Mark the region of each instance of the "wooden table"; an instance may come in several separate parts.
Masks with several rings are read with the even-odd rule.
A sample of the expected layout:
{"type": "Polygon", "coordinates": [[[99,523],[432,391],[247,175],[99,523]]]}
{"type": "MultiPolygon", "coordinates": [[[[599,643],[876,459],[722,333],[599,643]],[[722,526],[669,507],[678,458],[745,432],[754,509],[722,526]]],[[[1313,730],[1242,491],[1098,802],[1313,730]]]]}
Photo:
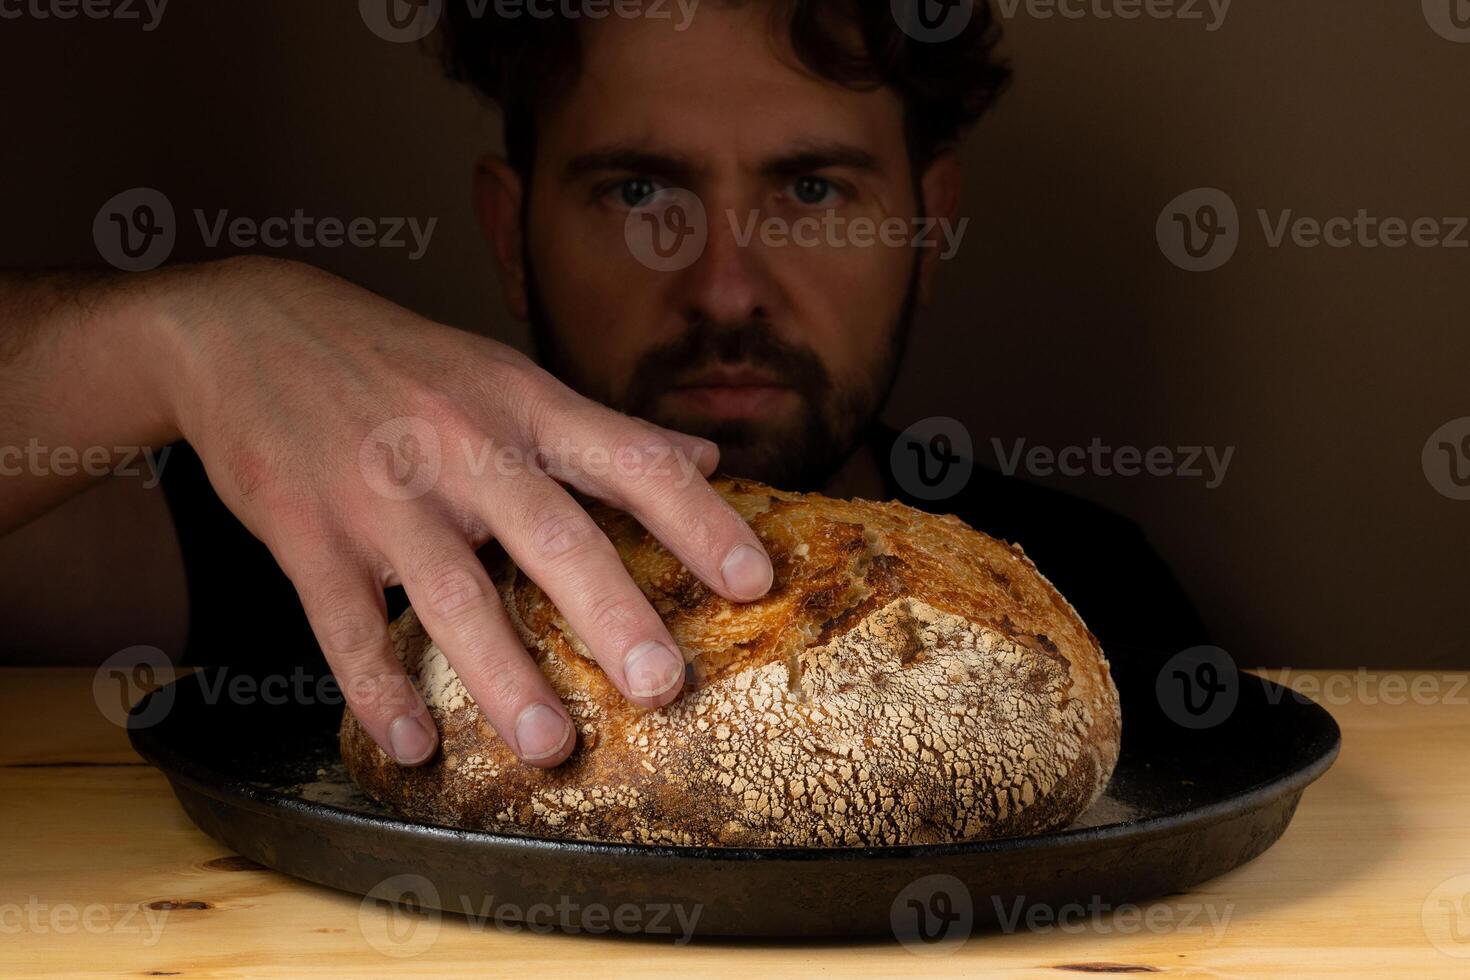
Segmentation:
{"type": "Polygon", "coordinates": [[[1293,825],[1277,845],[1248,865],[1186,893],[1143,905],[1073,917],[1066,926],[977,935],[941,956],[918,956],[897,943],[695,941],[686,945],[612,936],[512,933],[449,916],[421,918],[266,870],[234,857],[188,822],[161,775],[133,755],[124,733],[93,703],[90,671],[5,669],[0,681],[0,975],[81,974],[214,976],[515,975],[599,977],[637,971],[644,977],[795,975],[1026,975],[1060,977],[1100,972],[1158,972],[1203,976],[1470,976],[1470,688],[1463,675],[1429,674],[1416,688],[1385,674],[1308,672],[1286,678],[1299,691],[1318,692],[1344,729],[1344,749],[1334,768],[1306,793],[1293,825]]]}

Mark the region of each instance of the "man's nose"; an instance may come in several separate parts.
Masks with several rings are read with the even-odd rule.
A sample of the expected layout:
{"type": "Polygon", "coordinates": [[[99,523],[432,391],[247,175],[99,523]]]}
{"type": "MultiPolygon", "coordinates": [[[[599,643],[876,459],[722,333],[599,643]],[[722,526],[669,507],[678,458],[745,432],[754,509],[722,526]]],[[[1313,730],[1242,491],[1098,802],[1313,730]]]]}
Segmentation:
{"type": "Polygon", "coordinates": [[[713,323],[745,323],[758,318],[769,318],[775,314],[779,296],[770,264],[774,258],[772,252],[761,244],[759,234],[748,234],[760,222],[760,215],[747,216],[744,221],[733,209],[726,207],[708,211],[706,245],[700,256],[685,272],[685,310],[691,318],[713,323]]]}

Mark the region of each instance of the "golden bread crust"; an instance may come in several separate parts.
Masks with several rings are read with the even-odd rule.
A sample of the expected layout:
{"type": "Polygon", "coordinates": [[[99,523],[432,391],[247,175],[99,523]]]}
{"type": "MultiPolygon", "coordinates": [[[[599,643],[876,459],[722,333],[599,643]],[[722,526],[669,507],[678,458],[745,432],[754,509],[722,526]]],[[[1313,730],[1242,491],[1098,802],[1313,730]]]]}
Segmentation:
{"type": "Polygon", "coordinates": [[[692,679],[679,701],[652,712],[627,705],[541,590],[507,560],[491,572],[516,630],[573,715],[579,743],[569,761],[550,771],[520,764],[496,736],[411,610],[392,625],[393,644],[424,696],[441,734],[441,754],[427,766],[401,768],[376,746],[348,710],[340,734],[348,773],[370,796],[411,818],[446,825],[563,838],[713,846],[842,846],[929,843],[1034,833],[1069,824],[1101,794],[1117,760],[1121,724],[1117,694],[1098,644],[1070,606],[1017,548],[985,536],[953,517],[928,515],[896,503],[845,501],[784,492],[750,481],[716,480],[713,486],[748,521],[771,555],[776,579],[766,598],[744,605],[729,602],[705,587],[630,516],[604,507],[592,511],[685,655],[692,679]]]}

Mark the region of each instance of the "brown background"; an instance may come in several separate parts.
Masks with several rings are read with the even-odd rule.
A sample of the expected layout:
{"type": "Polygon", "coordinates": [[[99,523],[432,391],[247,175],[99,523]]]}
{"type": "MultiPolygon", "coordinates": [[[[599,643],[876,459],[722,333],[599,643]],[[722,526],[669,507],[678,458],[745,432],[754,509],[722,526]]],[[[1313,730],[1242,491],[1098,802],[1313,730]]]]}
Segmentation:
{"type": "MultiPolygon", "coordinates": [[[[954,415],[970,428],[981,461],[993,461],[991,438],[1059,448],[1074,444],[1236,446],[1223,486],[1183,478],[1053,477],[1044,481],[1107,503],[1140,521],[1196,598],[1220,642],[1245,665],[1470,665],[1464,598],[1470,578],[1470,505],[1437,494],[1420,466],[1420,448],[1441,423],[1470,413],[1469,250],[1268,247],[1254,212],[1414,218],[1468,214],[1470,47],[1440,38],[1415,2],[1300,0],[1292,3],[1236,3],[1215,33],[1200,21],[1013,18],[1005,22],[1017,83],[968,143],[967,211],[973,222],[922,325],[886,418],[899,427],[929,415],[954,415]],[[1217,272],[1187,273],[1168,263],[1154,240],[1155,218],[1176,194],[1202,185],[1226,189],[1241,211],[1240,250],[1217,272]]],[[[497,119],[413,46],[386,43],[367,31],[353,2],[172,2],[155,32],[122,22],[0,20],[2,266],[98,265],[90,227],[99,205],[119,190],[143,184],[165,191],[181,216],[176,260],[215,258],[192,225],[193,207],[251,215],[438,216],[429,254],[411,263],[402,250],[288,250],[430,316],[523,344],[524,333],[505,316],[467,201],[472,160],[498,142],[497,119]]],[[[46,649],[94,658],[139,642],[175,649],[182,625],[154,620],[171,583],[143,573],[157,564],[157,544],[114,525],[91,559],[47,549],[58,528],[100,510],[91,492],[0,544],[0,647],[25,660],[46,649]],[[132,612],[111,636],[78,640],[69,631],[89,613],[74,600],[104,575],[112,605],[132,612]]],[[[109,486],[101,490],[156,510],[159,494],[109,486]]]]}

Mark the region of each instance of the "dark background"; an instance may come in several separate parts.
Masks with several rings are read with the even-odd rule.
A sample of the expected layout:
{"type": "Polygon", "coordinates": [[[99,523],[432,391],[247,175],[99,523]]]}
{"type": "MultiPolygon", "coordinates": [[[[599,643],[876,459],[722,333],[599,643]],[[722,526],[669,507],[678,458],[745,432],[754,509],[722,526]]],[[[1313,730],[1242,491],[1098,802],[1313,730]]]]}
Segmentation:
{"type": "MultiPolygon", "coordinates": [[[[1351,0],[1239,3],[1213,33],[1205,21],[1013,17],[1004,21],[1017,80],[998,108],[968,140],[964,247],[944,270],[885,418],[899,429],[925,416],[954,415],[969,429],[981,462],[995,462],[991,439],[1048,446],[1235,446],[1223,485],[1179,477],[1053,476],[1042,481],[1105,503],[1140,522],[1194,596],[1217,639],[1241,664],[1444,666],[1470,664],[1465,595],[1470,574],[1470,504],[1438,493],[1420,462],[1426,439],[1444,423],[1470,414],[1469,249],[1268,246],[1255,211],[1311,216],[1445,217],[1470,215],[1469,45],[1441,38],[1418,3],[1351,0]],[[1226,190],[1241,212],[1239,251],[1219,270],[1192,274],[1170,264],[1155,240],[1155,222],[1168,201],[1197,186],[1226,190]]],[[[175,262],[224,257],[199,239],[191,209],[241,214],[439,218],[428,254],[412,263],[402,249],[285,249],[427,315],[524,346],[524,331],[507,317],[468,203],[473,160],[498,144],[498,118],[467,91],[446,82],[416,45],[386,43],[367,30],[352,0],[173,1],[152,33],[135,21],[0,19],[1,266],[101,265],[90,231],[99,206],[118,191],[144,184],[167,193],[181,217],[175,262]]],[[[0,542],[0,649],[11,659],[99,660],[123,646],[148,643],[176,653],[184,632],[169,599],[179,591],[151,529],[163,513],[161,493],[114,479],[0,542]],[[100,607],[77,600],[99,589],[120,625],[106,637],[79,629],[100,607]],[[53,544],[61,527],[96,527],[88,549],[72,552],[53,544]],[[131,508],[128,521],[102,520],[104,495],[131,508]]]]}

